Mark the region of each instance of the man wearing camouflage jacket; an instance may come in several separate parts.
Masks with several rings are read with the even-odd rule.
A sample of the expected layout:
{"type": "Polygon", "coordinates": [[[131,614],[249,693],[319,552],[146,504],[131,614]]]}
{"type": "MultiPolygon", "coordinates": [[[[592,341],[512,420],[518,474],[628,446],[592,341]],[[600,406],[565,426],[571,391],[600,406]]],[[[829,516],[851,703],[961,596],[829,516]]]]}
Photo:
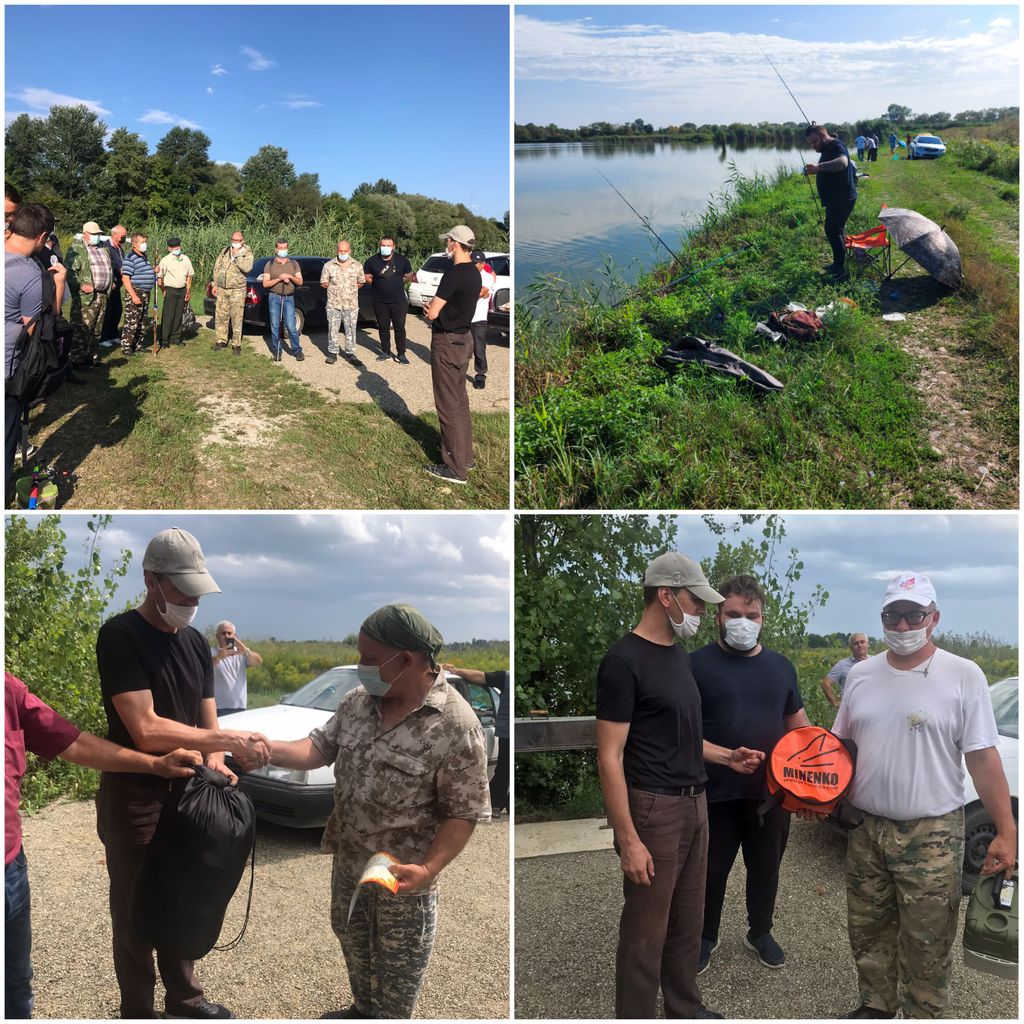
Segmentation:
{"type": "Polygon", "coordinates": [[[100,229],[96,222],[90,221],[83,225],[81,242],[75,241],[69,249],[65,262],[67,270],[67,283],[71,300],[71,318],[74,328],[70,360],[77,369],[87,368],[98,362],[99,342],[108,296],[114,283],[114,273],[109,250],[101,244],[100,229]]]}
{"type": "Polygon", "coordinates": [[[323,849],[334,853],[330,918],[345,957],[354,1001],[349,1009],[323,1015],[329,1018],[411,1018],[432,950],[436,926],[438,874],[465,848],[477,822],[490,816],[485,740],[478,719],[464,698],[448,685],[436,658],[443,642],[440,633],[413,607],[389,604],[367,617],[358,636],[360,686],[346,696],[330,721],[303,740],[271,743],[271,762],[282,767],[307,770],[335,763],[335,806],[324,833],[323,849]],[[399,882],[395,895],[379,885],[364,885],[350,918],[350,905],[366,861],[376,852],[386,852],[399,862],[390,869],[399,882]]]}
{"type": "Polygon", "coordinates": [[[213,278],[213,295],[216,299],[215,317],[216,333],[215,349],[222,350],[228,346],[229,328],[232,336],[234,355],[241,355],[242,345],[244,309],[247,285],[246,277],[253,267],[254,259],[252,251],[244,242],[244,235],[239,229],[232,234],[229,246],[221,251],[215,263],[213,278]]]}

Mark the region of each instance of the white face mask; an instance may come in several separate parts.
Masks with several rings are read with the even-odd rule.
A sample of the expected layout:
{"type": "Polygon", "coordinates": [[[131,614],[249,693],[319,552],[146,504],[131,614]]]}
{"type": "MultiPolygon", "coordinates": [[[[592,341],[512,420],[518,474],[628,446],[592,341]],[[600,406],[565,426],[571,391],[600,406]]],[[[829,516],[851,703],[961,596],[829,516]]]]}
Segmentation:
{"type": "Polygon", "coordinates": [[[198,613],[198,606],[189,606],[175,605],[168,602],[158,581],[157,587],[165,603],[165,610],[159,612],[165,623],[176,629],[182,629],[191,625],[198,613]]]}
{"type": "Polygon", "coordinates": [[[673,594],[673,599],[676,605],[683,617],[682,621],[678,623],[673,620],[670,614],[668,615],[669,621],[677,637],[681,639],[686,639],[695,635],[699,628],[701,620],[699,616],[689,614],[684,611],[679,604],[677,598],[673,594]]]}
{"type": "Polygon", "coordinates": [[[922,649],[928,641],[927,628],[923,628],[916,630],[910,630],[903,632],[888,629],[884,629],[884,640],[892,652],[898,655],[911,655],[922,649]]]}
{"type": "Polygon", "coordinates": [[[381,245],[380,248],[380,252],[382,256],[387,257],[391,255],[393,250],[391,246],[385,246],[381,245]]]}
{"type": "Polygon", "coordinates": [[[338,260],[342,262],[347,261],[350,257],[350,253],[344,252],[346,253],[339,252],[337,255],[338,260]]]}
{"type": "Polygon", "coordinates": [[[379,669],[397,658],[398,653],[381,666],[365,666],[361,664],[357,666],[357,675],[362,685],[371,696],[382,697],[386,695],[402,673],[390,683],[381,679],[379,669]]]}
{"type": "Polygon", "coordinates": [[[761,624],[745,617],[734,619],[727,619],[724,624],[725,634],[725,640],[728,645],[740,651],[747,651],[752,649],[756,646],[761,628],[761,624]]]}
{"type": "Polygon", "coordinates": [[[172,249],[170,252],[171,256],[180,257],[182,253],[182,249],[172,249]]]}
{"type": "Polygon", "coordinates": [[[280,258],[287,258],[289,251],[287,248],[282,250],[277,250],[277,256],[280,258]]]}
{"type": "Polygon", "coordinates": [[[241,242],[232,241],[231,244],[230,242],[232,248],[237,249],[241,248],[241,247],[243,243],[241,242]]]}
{"type": "Polygon", "coordinates": [[[148,244],[145,242],[140,242],[138,248],[141,253],[145,253],[148,248],[148,244]]]}

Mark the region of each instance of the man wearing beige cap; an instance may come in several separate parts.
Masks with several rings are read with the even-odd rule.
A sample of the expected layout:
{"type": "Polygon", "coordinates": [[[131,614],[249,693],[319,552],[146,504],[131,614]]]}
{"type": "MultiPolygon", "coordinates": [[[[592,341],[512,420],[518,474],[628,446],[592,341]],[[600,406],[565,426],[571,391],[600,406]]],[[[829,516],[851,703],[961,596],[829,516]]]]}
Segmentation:
{"type": "MultiPolygon", "coordinates": [[[[710,586],[698,562],[680,553],[670,551],[652,560],[644,577],[644,610],[637,626],[611,647],[598,669],[597,708],[598,766],[603,794],[623,874],[624,901],[616,960],[616,1018],[654,1018],[659,987],[666,1017],[716,1018],[721,1016],[703,1006],[696,978],[703,916],[708,830],[701,704],[688,653],[674,641],[695,635],[707,603],[720,604],[724,598],[710,586]]],[[[730,765],[742,773],[755,770],[760,761],[748,764],[752,752],[740,747],[730,755],[730,765]]]]}
{"type": "MultiPolygon", "coordinates": [[[[139,607],[117,615],[102,624],[97,639],[97,663],[110,740],[131,749],[158,755],[182,746],[204,753],[207,765],[237,783],[235,775],[224,765],[224,752],[231,752],[245,768],[267,764],[270,744],[260,734],[220,730],[216,714],[211,653],[204,636],[191,626],[202,596],[220,591],[207,568],[198,540],[181,529],[168,529],[151,538],[143,559],[146,598],[139,607]]],[[[106,850],[115,971],[120,989],[121,1018],[155,1017],[153,949],[134,932],[130,913],[133,886],[169,791],[166,784],[147,775],[103,773],[97,798],[97,830],[106,850]]],[[[165,989],[166,1016],[211,1019],[234,1016],[225,1007],[208,1001],[194,975],[194,963],[156,950],[157,963],[165,989]]]]}
{"type": "Polygon", "coordinates": [[[83,225],[81,242],[75,241],[69,249],[65,262],[67,273],[66,279],[71,298],[71,318],[74,328],[70,357],[72,365],[78,369],[88,369],[98,361],[98,344],[108,297],[114,282],[114,273],[109,249],[103,243],[98,223],[89,220],[83,225]]]}
{"type": "Polygon", "coordinates": [[[997,749],[998,737],[986,676],[975,663],[938,648],[931,638],[940,618],[935,588],[925,574],[905,571],[889,580],[880,613],[887,651],[857,663],[849,671],[833,732],[857,743],[858,759],[849,802],[864,813],[864,823],[850,833],[847,854],[848,932],[857,969],[860,1005],[845,1018],[893,1019],[901,1008],[905,1018],[948,1017],[951,952],[957,929],[964,847],[964,763],[997,830],[980,872],[1012,871],[1016,862],[1016,829],[1007,784],[997,749]]]}
{"type": "Polygon", "coordinates": [[[433,327],[431,346],[431,374],[435,404],[440,422],[442,464],[427,465],[426,472],[449,483],[464,484],[468,482],[468,472],[473,467],[472,426],[467,388],[467,371],[474,349],[471,327],[482,285],[480,272],[470,257],[476,243],[473,230],[466,225],[457,225],[439,238],[446,243],[446,252],[453,264],[443,275],[434,297],[422,311],[433,327]]]}

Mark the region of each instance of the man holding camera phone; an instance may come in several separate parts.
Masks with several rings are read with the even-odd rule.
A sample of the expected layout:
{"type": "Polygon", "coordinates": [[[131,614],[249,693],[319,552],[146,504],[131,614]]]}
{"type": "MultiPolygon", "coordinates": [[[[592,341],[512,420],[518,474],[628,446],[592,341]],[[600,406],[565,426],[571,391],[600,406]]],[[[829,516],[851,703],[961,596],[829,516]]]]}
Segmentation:
{"type": "Polygon", "coordinates": [[[228,621],[221,621],[216,628],[217,647],[211,649],[214,673],[215,698],[218,717],[246,710],[247,704],[247,667],[258,667],[262,662],[262,656],[251,650],[237,637],[234,624],[228,621]]]}

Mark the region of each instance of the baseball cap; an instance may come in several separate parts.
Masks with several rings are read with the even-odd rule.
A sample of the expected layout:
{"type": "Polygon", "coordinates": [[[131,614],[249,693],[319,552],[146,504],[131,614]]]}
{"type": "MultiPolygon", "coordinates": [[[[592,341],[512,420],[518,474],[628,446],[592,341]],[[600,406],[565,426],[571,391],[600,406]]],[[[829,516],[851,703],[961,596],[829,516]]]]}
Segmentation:
{"type": "Polygon", "coordinates": [[[470,254],[471,263],[482,263],[486,262],[486,257],[484,251],[479,249],[474,249],[470,254]]]}
{"type": "Polygon", "coordinates": [[[678,552],[667,552],[657,557],[648,565],[644,579],[644,586],[666,586],[676,588],[685,587],[696,597],[707,602],[716,604],[724,602],[724,597],[710,586],[699,564],[694,560],[678,552]]]}
{"type": "Polygon", "coordinates": [[[911,572],[906,572],[896,576],[888,583],[883,601],[883,609],[889,605],[898,601],[909,601],[924,607],[937,602],[936,592],[929,578],[923,574],[911,572]]]}
{"type": "Polygon", "coordinates": [[[457,225],[447,232],[438,236],[440,241],[444,241],[450,238],[453,240],[462,244],[471,246],[475,245],[475,237],[473,229],[465,225],[457,225]]]}
{"type": "Polygon", "coordinates": [[[166,243],[168,247],[181,245],[181,240],[176,236],[169,237],[166,243]]]}
{"type": "Polygon", "coordinates": [[[190,597],[197,597],[212,593],[217,593],[221,590],[208,571],[199,542],[193,535],[179,528],[172,528],[158,533],[149,542],[143,560],[143,569],[171,577],[176,588],[183,594],[190,597]]]}
{"type": "Polygon", "coordinates": [[[82,231],[83,233],[100,234],[101,230],[98,224],[94,221],[90,221],[83,224],[82,231]]]}

